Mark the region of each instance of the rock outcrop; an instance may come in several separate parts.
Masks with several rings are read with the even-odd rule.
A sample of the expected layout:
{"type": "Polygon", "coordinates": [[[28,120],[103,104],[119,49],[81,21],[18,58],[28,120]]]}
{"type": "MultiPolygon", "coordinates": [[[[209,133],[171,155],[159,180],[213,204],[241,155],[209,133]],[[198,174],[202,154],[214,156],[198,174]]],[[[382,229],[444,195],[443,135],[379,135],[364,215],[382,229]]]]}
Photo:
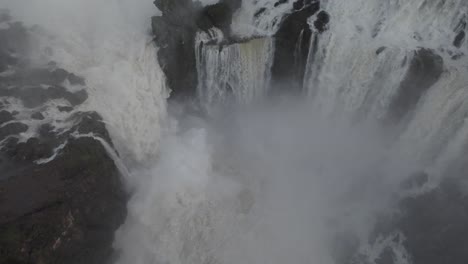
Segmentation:
{"type": "Polygon", "coordinates": [[[19,23],[12,22],[7,14],[2,11],[0,17],[3,26],[0,30],[0,263],[87,263],[105,264],[111,255],[114,232],[124,220],[126,213],[126,198],[117,167],[109,156],[102,142],[112,147],[111,141],[102,119],[96,112],[82,112],[77,108],[87,99],[86,84],[84,79],[58,67],[53,62],[46,65],[32,67],[28,60],[28,55],[32,31],[24,27],[19,23]]]}
{"type": "Polygon", "coordinates": [[[433,50],[425,48],[414,51],[409,62],[408,70],[400,85],[397,95],[390,106],[391,112],[391,119],[398,120],[402,118],[406,114],[418,103],[424,93],[434,85],[438,81],[444,70],[444,63],[442,57],[433,50]]]}
{"type": "Polygon", "coordinates": [[[155,42],[159,48],[158,57],[159,62],[167,78],[168,85],[172,91],[171,96],[172,99],[185,99],[192,98],[195,94],[198,82],[197,75],[195,51],[195,38],[197,31],[202,30],[206,31],[213,27],[217,27],[223,31],[226,37],[230,35],[230,25],[232,21],[232,15],[237,8],[240,7],[240,0],[223,0],[216,4],[204,7],[198,2],[194,2],[191,0],[156,0],[154,3],[162,13],[162,16],[156,16],[152,18],[152,28],[155,42]]]}
{"type": "MultiPolygon", "coordinates": [[[[275,36],[275,51],[274,60],[272,68],[272,77],[275,91],[282,92],[287,86],[287,91],[294,92],[302,92],[302,83],[305,73],[307,60],[310,48],[311,38],[317,39],[317,35],[313,36],[313,29],[308,23],[309,19],[320,10],[320,2],[313,0],[300,0],[295,2],[294,1],[292,13],[284,17],[280,27],[275,36]]],[[[314,30],[318,34],[326,30],[329,19],[328,14],[324,11],[320,11],[317,15],[314,25],[316,27],[314,30]]]]}

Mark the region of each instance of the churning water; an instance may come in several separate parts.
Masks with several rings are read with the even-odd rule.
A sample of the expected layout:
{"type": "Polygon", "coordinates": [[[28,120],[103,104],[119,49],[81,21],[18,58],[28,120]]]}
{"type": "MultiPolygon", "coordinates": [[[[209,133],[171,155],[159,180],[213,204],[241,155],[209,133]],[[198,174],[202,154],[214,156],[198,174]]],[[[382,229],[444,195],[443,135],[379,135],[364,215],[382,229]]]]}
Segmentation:
{"type": "Polygon", "coordinates": [[[98,111],[104,118],[123,161],[130,171],[125,180],[132,192],[127,220],[116,234],[115,248],[120,252],[116,263],[199,264],[271,264],[294,263],[334,264],[339,253],[334,245],[337,238],[349,234],[359,240],[360,250],[372,264],[386,245],[393,248],[398,264],[412,263],[398,233],[379,239],[373,244],[367,243],[379,213],[392,211],[399,184],[415,171],[428,171],[431,177],[425,188],[435,187],[448,168],[456,163],[465,153],[468,138],[467,61],[461,54],[468,52],[466,42],[455,47],[452,42],[466,22],[468,2],[461,0],[354,0],[322,0],[322,8],[332,16],[329,30],[322,34],[313,32],[304,84],[304,98],[267,98],[274,45],[271,37],[277,29],[277,20],[290,11],[290,3],[273,10],[274,1],[245,1],[234,18],[233,32],[246,37],[263,36],[219,49],[216,42],[221,32],[199,33],[197,37],[198,99],[210,114],[204,119],[185,113],[166,113],[167,89],[148,30],[150,16],[155,13],[149,1],[109,0],[48,0],[30,1],[26,4],[11,0],[6,3],[20,20],[42,25],[49,34],[42,37],[44,45],[52,47],[51,57],[63,67],[86,77],[91,94],[86,108],[98,111]],[[411,60],[427,58],[442,62],[440,76],[410,104],[397,100],[405,95],[401,85],[412,71],[411,60]],[[268,11],[255,19],[251,9],[263,5],[268,11]],[[230,108],[219,107],[229,101],[230,108]]]}

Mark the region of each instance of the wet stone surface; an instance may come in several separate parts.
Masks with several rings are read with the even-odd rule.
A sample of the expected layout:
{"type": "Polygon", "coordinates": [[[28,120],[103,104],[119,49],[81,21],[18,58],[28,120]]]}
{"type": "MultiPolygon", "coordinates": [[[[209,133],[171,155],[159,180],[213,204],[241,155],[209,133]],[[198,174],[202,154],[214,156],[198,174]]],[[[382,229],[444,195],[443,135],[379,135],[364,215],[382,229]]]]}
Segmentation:
{"type": "Polygon", "coordinates": [[[32,67],[28,62],[28,55],[32,31],[24,27],[21,23],[13,22],[4,10],[0,10],[0,22],[8,24],[8,28],[0,30],[0,263],[58,263],[106,263],[112,254],[113,233],[123,221],[126,213],[126,198],[117,168],[101,143],[90,135],[100,138],[112,145],[109,135],[101,117],[97,113],[80,111],[76,108],[87,100],[86,83],[83,78],[58,67],[52,62],[46,65],[32,67]],[[69,86],[78,87],[70,91],[69,86]],[[79,137],[85,133],[89,137],[79,137]]]}

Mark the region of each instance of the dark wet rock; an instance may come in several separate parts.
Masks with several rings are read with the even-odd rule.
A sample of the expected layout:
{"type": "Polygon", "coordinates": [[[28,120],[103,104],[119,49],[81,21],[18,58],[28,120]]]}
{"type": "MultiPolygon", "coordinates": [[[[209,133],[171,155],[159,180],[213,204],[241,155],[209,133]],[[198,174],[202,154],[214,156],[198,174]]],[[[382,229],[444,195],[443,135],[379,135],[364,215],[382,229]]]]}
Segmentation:
{"type": "Polygon", "coordinates": [[[31,117],[32,119],[39,120],[44,120],[45,118],[42,113],[38,112],[36,112],[32,114],[31,117]]]}
{"type": "Polygon", "coordinates": [[[69,79],[70,84],[75,85],[82,85],[82,86],[86,85],[85,79],[72,73],[70,73],[67,77],[68,81],[69,79]]]}
{"type": "Polygon", "coordinates": [[[1,182],[2,198],[0,205],[0,263],[45,263],[106,263],[112,253],[111,246],[114,232],[123,221],[125,214],[125,198],[115,165],[99,142],[90,138],[70,139],[61,156],[47,164],[34,166],[30,169],[26,169],[20,174],[1,182]]]}
{"type": "Polygon", "coordinates": [[[460,48],[463,43],[465,39],[466,34],[465,31],[460,31],[456,36],[453,42],[453,45],[458,48],[460,48]]]}
{"type": "Polygon", "coordinates": [[[17,144],[15,148],[10,150],[8,153],[9,156],[16,161],[33,161],[46,158],[52,156],[53,152],[52,148],[46,144],[41,142],[38,138],[31,138],[24,142],[17,144]]]}
{"type": "Polygon", "coordinates": [[[0,112],[0,125],[2,125],[4,123],[14,120],[14,116],[12,115],[13,114],[7,111],[3,110],[1,111],[0,112]]]}
{"type": "Polygon", "coordinates": [[[196,29],[195,26],[196,17],[191,0],[169,1],[159,0],[154,3],[164,14],[160,17],[152,17],[152,29],[154,36],[154,40],[159,48],[158,53],[158,59],[162,69],[166,76],[168,85],[172,90],[171,97],[175,98],[190,97],[194,95],[197,81],[195,55],[194,49],[196,29]]]}
{"type": "Polygon", "coordinates": [[[288,2],[288,0],[281,0],[277,1],[274,5],[274,7],[277,7],[288,2]]]}
{"type": "Polygon", "coordinates": [[[376,55],[378,55],[385,51],[386,49],[386,47],[379,47],[376,51],[376,55]]]}
{"type": "Polygon", "coordinates": [[[466,20],[467,18],[465,15],[460,21],[456,27],[454,31],[456,35],[454,39],[453,44],[455,47],[460,48],[465,40],[466,34],[465,29],[466,31],[467,24],[466,20]]]}
{"type": "Polygon", "coordinates": [[[272,68],[272,79],[275,84],[274,90],[279,91],[286,89],[291,91],[302,92],[302,81],[305,74],[306,63],[309,51],[310,43],[312,32],[307,21],[310,17],[320,10],[320,6],[319,2],[311,1],[298,1],[293,5],[296,11],[284,18],[278,31],[275,37],[275,50],[272,68]]]}
{"type": "Polygon", "coordinates": [[[53,83],[63,83],[67,78],[69,74],[68,72],[63,69],[56,69],[50,73],[50,77],[51,77],[53,83]]]}
{"type": "Polygon", "coordinates": [[[34,108],[39,106],[52,99],[58,99],[62,98],[69,101],[73,105],[77,105],[82,103],[88,98],[85,90],[74,93],[67,90],[63,86],[66,80],[73,85],[86,85],[83,78],[67,71],[65,69],[57,68],[55,63],[50,63],[41,67],[32,67],[28,65],[29,47],[33,43],[29,35],[30,31],[24,27],[21,23],[10,23],[9,29],[4,30],[0,30],[0,70],[10,69],[11,73],[0,77],[0,96],[7,97],[14,97],[22,100],[24,105],[29,108],[34,108]]]}
{"type": "Polygon", "coordinates": [[[327,12],[322,10],[317,15],[317,17],[315,21],[314,22],[314,26],[320,33],[324,32],[327,28],[328,24],[330,20],[330,16],[327,12]]]}
{"type": "Polygon", "coordinates": [[[194,96],[197,82],[196,63],[194,47],[195,43],[195,30],[190,27],[179,26],[168,23],[163,17],[153,17],[152,22],[152,26],[155,37],[155,41],[159,48],[158,53],[158,59],[162,69],[167,79],[167,85],[172,89],[171,98],[179,98],[189,97],[194,96]]]}
{"type": "Polygon", "coordinates": [[[458,60],[464,56],[464,53],[459,53],[455,54],[452,56],[451,57],[452,60],[458,60]]]}
{"type": "MultiPolygon", "coordinates": [[[[86,91],[87,90],[81,90],[73,93],[71,92],[65,92],[63,98],[65,98],[67,100],[74,106],[81,104],[88,99],[88,95],[86,91]]],[[[60,88],[62,88],[61,86],[60,88]]]]}
{"type": "Polygon", "coordinates": [[[257,17],[259,16],[267,10],[266,8],[260,8],[259,10],[255,12],[254,16],[257,17]]]}
{"type": "Polygon", "coordinates": [[[73,107],[67,106],[58,106],[57,109],[62,112],[69,112],[73,111],[73,107]]]}
{"type": "Polygon", "coordinates": [[[19,87],[8,89],[0,89],[0,96],[5,96],[14,97],[20,99],[23,103],[25,107],[30,108],[35,108],[40,106],[50,100],[57,99],[64,99],[71,103],[74,106],[81,104],[86,100],[88,96],[86,90],[81,90],[77,92],[73,93],[60,86],[52,86],[45,88],[41,86],[31,87],[28,86],[24,87],[19,87]]]}
{"type": "Polygon", "coordinates": [[[308,5],[312,3],[313,2],[315,1],[312,0],[296,0],[293,4],[294,11],[295,10],[300,10],[304,8],[308,5]]]}
{"type": "Polygon", "coordinates": [[[85,135],[90,134],[105,139],[108,143],[108,144],[112,146],[112,142],[110,140],[110,136],[104,123],[101,116],[95,112],[77,112],[72,118],[76,120],[76,125],[73,127],[72,131],[85,135]]]}
{"type": "Polygon", "coordinates": [[[40,126],[38,130],[38,133],[41,138],[51,138],[55,136],[54,132],[55,130],[55,128],[50,124],[44,124],[40,126]]]}
{"type": "Polygon", "coordinates": [[[159,48],[158,53],[158,60],[166,76],[167,82],[172,91],[171,96],[172,99],[181,99],[194,97],[198,81],[197,77],[196,60],[194,47],[195,45],[195,38],[197,31],[201,30],[205,31],[213,27],[219,27],[229,39],[232,16],[235,10],[240,7],[241,1],[237,0],[223,0],[216,4],[207,6],[203,8],[200,3],[189,0],[180,0],[176,1],[168,0],[158,0],[153,3],[162,11],[162,16],[152,18],[152,29],[154,36],[154,40],[159,48]]]}
{"type": "MultiPolygon", "coordinates": [[[[0,263],[43,263],[98,264],[107,263],[112,252],[112,244],[114,232],[123,221],[126,213],[126,198],[117,168],[100,141],[92,137],[99,137],[112,147],[112,143],[102,119],[97,113],[88,112],[68,113],[69,117],[56,122],[70,125],[57,128],[48,123],[40,125],[35,136],[26,140],[14,136],[28,130],[28,125],[21,123],[27,109],[21,109],[22,113],[15,118],[13,113],[6,111],[0,112],[0,151],[0,263]]],[[[11,98],[19,98],[25,108],[36,108],[56,99],[68,101],[70,105],[75,106],[83,103],[89,97],[84,89],[77,92],[70,92],[62,86],[68,82],[73,85],[85,85],[84,79],[63,69],[57,68],[55,62],[41,67],[33,67],[27,63],[26,46],[29,40],[28,30],[18,23],[14,23],[6,30],[0,30],[0,69],[12,68],[15,72],[0,77],[0,97],[3,107],[8,105],[11,98]]],[[[31,115],[31,119],[44,120],[44,116],[39,111],[31,115]]]]}
{"type": "Polygon", "coordinates": [[[59,68],[50,69],[50,65],[46,68],[28,68],[20,69],[20,71],[9,77],[3,79],[3,81],[6,81],[12,84],[23,85],[35,85],[39,84],[46,85],[62,85],[66,79],[73,85],[85,85],[84,79],[63,69],[59,68]]]}
{"type": "Polygon", "coordinates": [[[0,126],[0,141],[4,140],[6,137],[19,134],[27,131],[28,130],[28,126],[22,123],[18,122],[13,122],[15,123],[10,123],[2,126],[1,128],[0,126]]]}
{"type": "Polygon", "coordinates": [[[126,213],[126,199],[118,171],[113,161],[99,141],[88,136],[77,138],[73,136],[75,132],[86,134],[92,133],[110,143],[109,136],[100,116],[95,113],[77,113],[73,118],[76,124],[65,133],[58,134],[50,124],[41,125],[38,138],[32,138],[19,144],[17,139],[7,143],[1,151],[7,163],[18,164],[3,169],[2,174],[7,176],[6,180],[0,180],[0,263],[10,263],[4,261],[15,261],[22,263],[106,263],[112,253],[113,234],[123,221],[126,213]],[[35,163],[42,160],[46,163],[35,163]]]}
{"type": "Polygon", "coordinates": [[[413,55],[407,72],[402,82],[401,83],[397,93],[390,106],[390,116],[389,118],[391,122],[398,121],[414,108],[425,92],[431,88],[439,79],[443,72],[444,68],[444,63],[442,57],[432,50],[430,49],[420,49],[415,51],[413,55]]]}
{"type": "Polygon", "coordinates": [[[232,16],[235,10],[233,10],[232,6],[226,1],[221,1],[219,3],[205,7],[200,15],[208,18],[212,24],[214,26],[222,30],[225,36],[230,36],[230,28],[232,20],[232,16]]]}

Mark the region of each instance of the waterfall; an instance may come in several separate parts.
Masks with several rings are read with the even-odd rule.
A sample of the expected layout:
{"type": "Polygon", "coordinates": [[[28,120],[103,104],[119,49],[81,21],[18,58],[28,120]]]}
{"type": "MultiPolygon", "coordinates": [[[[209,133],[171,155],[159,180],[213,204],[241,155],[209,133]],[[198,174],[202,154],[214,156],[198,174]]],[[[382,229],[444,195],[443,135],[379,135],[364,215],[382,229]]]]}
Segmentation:
{"type": "Polygon", "coordinates": [[[233,19],[232,30],[235,35],[244,36],[270,36],[275,34],[281,23],[282,18],[287,14],[291,12],[293,4],[292,1],[273,1],[269,0],[249,1],[243,0],[241,9],[237,11],[233,19]]]}
{"type": "MultiPolygon", "coordinates": [[[[396,264],[412,264],[412,259],[402,230],[392,230],[390,224],[401,213],[396,206],[401,199],[437,189],[439,181],[465,157],[468,144],[468,59],[468,43],[465,39],[468,5],[467,0],[321,0],[321,9],[330,14],[330,23],[324,32],[313,29],[315,16],[309,18],[312,34],[307,58],[301,58],[305,32],[300,33],[292,56],[298,62],[307,61],[303,82],[306,92],[305,98],[276,97],[272,100],[268,97],[275,46],[274,35],[283,17],[292,13],[294,1],[270,0],[242,1],[242,7],[234,14],[231,37],[216,29],[196,32],[194,44],[198,83],[196,100],[207,115],[168,109],[165,77],[157,60],[157,50],[146,30],[154,10],[141,2],[126,0],[42,0],[13,9],[22,20],[42,25],[47,33],[38,37],[53,51],[40,54],[85,78],[91,98],[81,107],[100,112],[120,155],[112,155],[125,173],[125,181],[131,188],[126,222],[117,230],[114,245],[117,255],[114,263],[161,264],[261,264],[332,264],[383,263],[381,258],[389,249],[396,264]],[[427,172],[428,182],[407,191],[400,186],[415,173],[427,172]],[[373,232],[379,228],[384,230],[378,237],[373,232]],[[383,214],[388,222],[378,222],[383,214]]],[[[184,34],[195,29],[183,24],[184,34]]],[[[182,102],[173,102],[174,109],[182,102]]]]}
{"type": "Polygon", "coordinates": [[[265,96],[269,87],[271,66],[274,49],[273,40],[270,38],[255,38],[239,43],[222,43],[223,36],[220,31],[213,30],[208,33],[203,32],[199,32],[197,36],[195,49],[197,53],[197,69],[199,82],[197,91],[201,104],[205,107],[216,107],[227,103],[231,100],[241,104],[250,103],[265,96]]]}
{"type": "MultiPolygon", "coordinates": [[[[304,82],[316,108],[326,113],[344,112],[367,118],[385,120],[396,111],[399,120],[403,119],[404,127],[401,132],[400,139],[395,145],[396,152],[409,157],[418,157],[423,167],[441,170],[443,156],[452,153],[452,159],[464,152],[453,153],[451,141],[465,134],[465,117],[468,113],[466,83],[468,82],[465,59],[460,59],[461,55],[467,52],[467,44],[460,32],[464,30],[468,5],[467,1],[436,1],[428,0],[408,1],[390,0],[386,1],[321,1],[322,9],[330,13],[332,22],[328,31],[318,36],[317,32],[311,40],[306,76],[304,82]]],[[[464,138],[458,145],[463,145],[468,138],[464,138]]]]}
{"type": "Polygon", "coordinates": [[[88,89],[89,99],[82,107],[84,111],[97,111],[104,119],[118,151],[129,165],[135,163],[144,163],[154,158],[157,153],[161,131],[161,125],[165,118],[167,93],[165,85],[165,78],[157,61],[156,50],[151,42],[151,37],[146,33],[149,26],[146,19],[154,13],[151,3],[134,4],[130,1],[110,0],[92,0],[63,2],[59,0],[48,0],[44,1],[32,1],[27,5],[13,1],[5,3],[13,10],[14,16],[30,25],[38,24],[45,31],[38,35],[43,47],[37,47],[39,55],[37,59],[48,61],[55,61],[58,65],[86,78],[88,89]],[[57,11],[51,13],[52,9],[57,11]]]}

